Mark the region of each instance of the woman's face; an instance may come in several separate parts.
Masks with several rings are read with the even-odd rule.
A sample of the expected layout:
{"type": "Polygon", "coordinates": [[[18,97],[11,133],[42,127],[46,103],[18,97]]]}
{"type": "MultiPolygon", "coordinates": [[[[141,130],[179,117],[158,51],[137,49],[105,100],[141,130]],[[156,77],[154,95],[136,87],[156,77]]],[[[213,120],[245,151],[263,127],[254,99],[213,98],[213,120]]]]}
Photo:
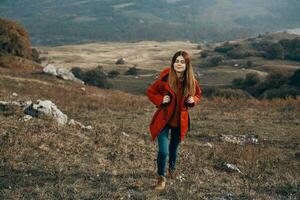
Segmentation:
{"type": "Polygon", "coordinates": [[[177,57],[175,62],[174,63],[174,69],[176,72],[181,73],[185,71],[186,69],[186,64],[184,59],[183,56],[181,56],[181,55],[177,57]]]}
{"type": "Polygon", "coordinates": [[[174,64],[174,69],[175,71],[180,73],[185,71],[186,67],[185,61],[183,57],[182,56],[178,56],[175,61],[174,64]]]}

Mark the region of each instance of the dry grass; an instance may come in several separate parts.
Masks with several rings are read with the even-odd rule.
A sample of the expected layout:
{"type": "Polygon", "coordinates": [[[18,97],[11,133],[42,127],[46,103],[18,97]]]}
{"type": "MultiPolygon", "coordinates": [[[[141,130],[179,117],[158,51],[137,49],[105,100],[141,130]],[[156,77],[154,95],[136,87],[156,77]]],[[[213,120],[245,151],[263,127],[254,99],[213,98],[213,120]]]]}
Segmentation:
{"type": "Polygon", "coordinates": [[[0,199],[211,199],[219,197],[226,197],[234,199],[299,199],[300,174],[299,169],[299,147],[300,99],[261,101],[253,99],[248,100],[204,99],[200,105],[191,110],[191,130],[180,148],[177,168],[181,171],[182,180],[168,181],[166,190],[161,193],[154,192],[152,187],[156,180],[156,155],[157,147],[155,142],[151,142],[148,126],[155,108],[144,96],[132,95],[117,91],[105,90],[85,85],[86,93],[81,93],[81,85],[39,74],[31,75],[0,72],[0,92],[1,100],[11,100],[16,99],[25,100],[48,99],[54,102],[64,113],[86,125],[91,124],[94,130],[88,131],[66,126],[61,128],[49,119],[33,119],[26,122],[19,120],[23,113],[0,115],[0,199]],[[245,134],[252,133],[258,135],[260,144],[243,146],[218,141],[218,134],[245,134]],[[227,162],[237,165],[243,173],[231,173],[217,169],[216,165],[221,162],[227,162]],[[11,92],[17,92],[19,97],[13,97],[11,92]],[[212,148],[205,146],[208,141],[212,144],[212,148]],[[126,132],[129,136],[125,136],[121,133],[126,132]]]}
{"type": "Polygon", "coordinates": [[[172,56],[179,50],[187,50],[191,55],[195,55],[200,52],[195,43],[176,41],[165,42],[145,41],[133,43],[117,42],[106,42],[77,45],[72,45],[53,47],[38,47],[41,52],[41,57],[46,57],[46,62],[54,63],[56,65],[62,65],[70,70],[73,67],[91,68],[100,64],[102,66],[107,70],[128,68],[136,65],[140,68],[149,70],[153,69],[160,70],[169,65],[170,65],[172,56]],[[121,57],[125,58],[126,64],[118,66],[114,63],[121,57]]]}

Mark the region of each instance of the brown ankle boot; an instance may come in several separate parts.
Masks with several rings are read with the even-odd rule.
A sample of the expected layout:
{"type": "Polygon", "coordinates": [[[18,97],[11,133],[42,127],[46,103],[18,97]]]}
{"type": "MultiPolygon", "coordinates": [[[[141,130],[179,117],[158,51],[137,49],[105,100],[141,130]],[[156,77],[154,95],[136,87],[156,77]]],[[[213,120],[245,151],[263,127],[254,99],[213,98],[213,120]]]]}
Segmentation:
{"type": "Polygon", "coordinates": [[[172,179],[176,179],[177,175],[177,171],[175,170],[170,170],[169,168],[167,175],[167,177],[172,179]]]}
{"type": "Polygon", "coordinates": [[[164,176],[160,176],[159,175],[158,180],[155,186],[155,190],[160,191],[164,189],[166,184],[166,178],[164,176]]]}

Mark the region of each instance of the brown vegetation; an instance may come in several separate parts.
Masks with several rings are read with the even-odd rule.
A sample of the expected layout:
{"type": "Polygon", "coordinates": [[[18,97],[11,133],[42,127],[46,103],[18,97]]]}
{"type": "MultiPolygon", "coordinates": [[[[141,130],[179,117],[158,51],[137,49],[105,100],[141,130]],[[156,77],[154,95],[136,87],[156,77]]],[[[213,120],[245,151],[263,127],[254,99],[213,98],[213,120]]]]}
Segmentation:
{"type": "Polygon", "coordinates": [[[2,18],[0,18],[0,67],[8,68],[10,69],[22,71],[29,71],[40,70],[41,66],[36,62],[40,62],[38,51],[35,49],[31,49],[31,46],[28,32],[21,25],[14,21],[2,18]]]}
{"type": "Polygon", "coordinates": [[[166,190],[161,193],[155,193],[152,186],[156,183],[155,161],[157,149],[156,143],[151,142],[148,126],[155,108],[144,96],[132,95],[117,91],[104,90],[91,86],[87,86],[84,95],[81,90],[82,85],[39,74],[15,74],[11,72],[0,76],[0,92],[1,100],[23,99],[24,100],[49,99],[71,118],[93,126],[91,131],[68,127],[58,127],[52,120],[36,119],[25,122],[20,120],[22,113],[9,113],[5,115],[0,114],[0,199],[154,199],[162,198],[175,199],[210,199],[214,198],[253,199],[299,199],[300,184],[299,159],[300,146],[299,140],[300,99],[272,100],[203,98],[200,105],[191,110],[191,130],[180,147],[178,166],[181,178],[174,181],[168,180],[166,190]],[[218,134],[246,134],[248,133],[258,135],[259,144],[239,145],[218,141],[218,134]],[[242,173],[221,171],[214,167],[221,162],[228,162],[236,165],[242,173]],[[18,97],[11,96],[12,92],[18,93],[18,97]],[[208,141],[212,147],[207,146],[208,141]]]}

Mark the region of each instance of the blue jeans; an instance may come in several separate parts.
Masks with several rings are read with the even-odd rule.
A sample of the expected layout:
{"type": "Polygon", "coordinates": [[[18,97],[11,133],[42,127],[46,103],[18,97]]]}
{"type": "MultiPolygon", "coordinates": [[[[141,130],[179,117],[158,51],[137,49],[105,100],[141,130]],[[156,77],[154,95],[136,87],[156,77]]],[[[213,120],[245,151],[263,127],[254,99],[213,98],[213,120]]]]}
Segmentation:
{"type": "Polygon", "coordinates": [[[180,142],[180,128],[178,127],[171,127],[168,123],[158,135],[157,137],[158,141],[158,145],[157,164],[157,171],[158,175],[165,176],[166,176],[166,167],[167,157],[169,154],[169,169],[171,170],[175,170],[176,159],[179,146],[180,142]],[[171,134],[170,143],[168,137],[170,128],[171,130],[171,134]]]}

